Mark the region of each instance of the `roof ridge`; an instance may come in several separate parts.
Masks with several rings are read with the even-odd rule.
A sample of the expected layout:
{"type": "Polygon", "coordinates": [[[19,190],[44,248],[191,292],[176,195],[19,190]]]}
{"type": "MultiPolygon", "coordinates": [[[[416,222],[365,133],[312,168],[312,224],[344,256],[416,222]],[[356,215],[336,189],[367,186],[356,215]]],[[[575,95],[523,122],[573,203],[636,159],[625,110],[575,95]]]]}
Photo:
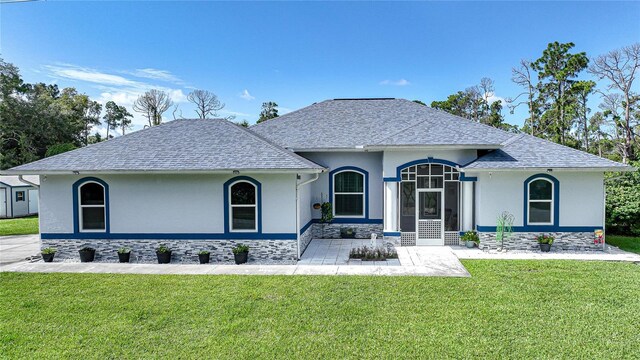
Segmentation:
{"type": "Polygon", "coordinates": [[[272,148],[293,158],[296,160],[311,166],[316,166],[320,168],[325,168],[299,155],[294,152],[289,150],[254,132],[248,128],[235,123],[224,119],[225,122],[236,127],[252,136],[257,139],[264,142],[272,148]]]}
{"type": "Polygon", "coordinates": [[[253,127],[264,127],[264,125],[270,122],[272,123],[275,120],[280,122],[284,117],[285,121],[289,115],[294,114],[301,111],[313,106],[327,102],[331,101],[333,101],[329,99],[318,102],[316,102],[312,104],[298,109],[287,113],[280,116],[280,114],[278,117],[266,120],[260,123],[256,123],[256,124],[250,126],[250,128],[253,127]]]}

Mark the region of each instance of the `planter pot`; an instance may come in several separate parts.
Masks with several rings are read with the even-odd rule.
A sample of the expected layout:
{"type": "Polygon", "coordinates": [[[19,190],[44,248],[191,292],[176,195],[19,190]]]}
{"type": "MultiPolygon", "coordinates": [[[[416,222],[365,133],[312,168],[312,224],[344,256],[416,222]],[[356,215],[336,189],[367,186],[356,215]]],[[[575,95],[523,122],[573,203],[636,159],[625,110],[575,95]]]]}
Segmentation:
{"type": "Polygon", "coordinates": [[[205,264],[209,263],[210,259],[210,254],[198,254],[198,256],[200,264],[205,264]]]}
{"type": "Polygon", "coordinates": [[[317,203],[315,203],[314,205],[313,203],[313,208],[317,210],[321,208],[321,204],[317,203]]]}
{"type": "Polygon", "coordinates": [[[466,241],[465,244],[467,248],[471,248],[475,247],[475,242],[473,241],[466,241]]]}
{"type": "Polygon", "coordinates": [[[244,252],[240,253],[234,254],[235,263],[239,265],[240,264],[246,263],[248,258],[248,252],[244,252]]]}
{"type": "Polygon", "coordinates": [[[122,263],[127,263],[131,260],[130,259],[131,252],[127,252],[129,253],[118,253],[119,262],[122,263]]]}
{"type": "Polygon", "coordinates": [[[81,262],[93,262],[95,257],[95,250],[85,251],[80,250],[79,253],[81,262]]]}
{"type": "Polygon", "coordinates": [[[159,265],[160,264],[166,264],[170,263],[171,259],[171,251],[168,252],[164,253],[162,253],[156,252],[159,265]]]}
{"type": "Polygon", "coordinates": [[[52,262],[54,258],[55,254],[41,254],[44,262],[52,262]]]}
{"type": "Polygon", "coordinates": [[[551,244],[539,244],[540,246],[541,251],[544,252],[549,252],[551,247],[551,244]]]}

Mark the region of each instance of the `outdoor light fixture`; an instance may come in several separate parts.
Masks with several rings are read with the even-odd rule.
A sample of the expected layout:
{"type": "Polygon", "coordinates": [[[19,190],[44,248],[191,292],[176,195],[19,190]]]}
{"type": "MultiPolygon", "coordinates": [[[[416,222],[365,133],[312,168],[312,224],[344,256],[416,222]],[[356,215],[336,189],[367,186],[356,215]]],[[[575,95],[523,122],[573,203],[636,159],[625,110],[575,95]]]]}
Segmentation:
{"type": "Polygon", "coordinates": [[[547,173],[548,171],[549,173],[553,171],[553,169],[547,169],[547,173]]]}
{"type": "Polygon", "coordinates": [[[73,171],[73,174],[78,175],[79,173],[79,171],[73,171]]]}
{"type": "Polygon", "coordinates": [[[239,170],[233,170],[233,174],[236,175],[240,173],[239,170]]]}

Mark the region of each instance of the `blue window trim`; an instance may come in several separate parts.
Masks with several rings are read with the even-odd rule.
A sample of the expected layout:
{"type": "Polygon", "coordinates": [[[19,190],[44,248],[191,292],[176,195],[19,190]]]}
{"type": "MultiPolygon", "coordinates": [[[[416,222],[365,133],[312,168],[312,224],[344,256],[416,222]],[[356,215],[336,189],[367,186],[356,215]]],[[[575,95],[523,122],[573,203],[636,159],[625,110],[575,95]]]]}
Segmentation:
{"type": "MultiPolygon", "coordinates": [[[[456,163],[448,160],[433,158],[434,157],[429,157],[425,159],[414,160],[400,165],[396,167],[396,177],[384,177],[383,180],[385,182],[401,182],[401,171],[406,168],[414,165],[423,164],[438,164],[447,165],[455,168],[460,166],[456,163]]],[[[466,180],[469,181],[476,181],[478,178],[467,178],[470,179],[476,179],[474,180],[466,180]]]]}
{"type": "Polygon", "coordinates": [[[541,229],[550,227],[553,229],[560,228],[559,223],[560,224],[559,220],[560,208],[559,204],[560,198],[560,183],[556,178],[548,174],[542,173],[540,174],[536,174],[531,176],[524,181],[524,200],[523,223],[524,227],[529,229],[532,231],[554,231],[552,230],[541,230],[541,229]],[[529,198],[529,184],[533,181],[541,178],[552,182],[554,187],[553,198],[553,215],[552,224],[537,225],[535,224],[529,224],[528,216],[529,198]]]}
{"type": "MultiPolygon", "coordinates": [[[[365,200],[364,211],[364,219],[362,216],[352,217],[344,216],[340,216],[340,218],[336,218],[331,222],[337,223],[337,220],[348,219],[348,222],[354,223],[358,219],[362,219],[369,220],[369,175],[368,171],[358,167],[352,166],[345,166],[332,170],[329,174],[329,198],[331,202],[333,202],[334,196],[334,188],[333,183],[334,175],[341,172],[348,171],[355,171],[361,173],[364,177],[364,196],[365,200]]],[[[335,208],[333,211],[335,212],[335,208]]]]}
{"type": "Polygon", "coordinates": [[[89,235],[89,238],[94,238],[103,234],[110,234],[110,216],[109,193],[109,187],[107,183],[101,179],[94,177],[85,177],[75,182],[72,187],[73,197],[73,213],[74,231],[74,235],[89,235]],[[79,204],[78,191],[80,186],[90,182],[94,182],[103,186],[105,194],[105,231],[81,232],[79,224],[79,204]]]}
{"type": "Polygon", "coordinates": [[[401,232],[383,232],[383,236],[401,236],[401,232]]]}
{"type": "MultiPolygon", "coordinates": [[[[261,191],[261,183],[251,177],[245,176],[237,176],[225,182],[223,187],[224,193],[224,234],[230,238],[233,236],[238,236],[243,234],[248,235],[267,235],[262,233],[262,213],[261,208],[262,204],[261,191]],[[229,222],[230,218],[230,206],[229,191],[232,184],[240,181],[244,181],[249,182],[256,186],[257,191],[256,195],[257,209],[257,231],[231,231],[229,222]]],[[[257,236],[255,237],[247,237],[250,238],[261,238],[261,236],[257,236]]]]}

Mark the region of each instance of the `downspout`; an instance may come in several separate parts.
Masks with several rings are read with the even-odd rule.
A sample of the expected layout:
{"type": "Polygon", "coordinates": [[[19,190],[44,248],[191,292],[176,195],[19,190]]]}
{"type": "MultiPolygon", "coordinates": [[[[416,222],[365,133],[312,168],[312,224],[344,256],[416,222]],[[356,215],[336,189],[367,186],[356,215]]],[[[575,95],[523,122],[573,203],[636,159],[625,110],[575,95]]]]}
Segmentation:
{"type": "Polygon", "coordinates": [[[298,261],[301,257],[300,230],[300,207],[299,188],[312,182],[318,180],[320,173],[316,173],[314,177],[310,179],[300,183],[296,182],[296,225],[297,247],[297,255],[298,261]]]}
{"type": "Polygon", "coordinates": [[[22,182],[23,183],[27,184],[36,188],[39,189],[40,187],[39,185],[29,181],[23,178],[23,175],[18,175],[18,180],[22,182]]]}

